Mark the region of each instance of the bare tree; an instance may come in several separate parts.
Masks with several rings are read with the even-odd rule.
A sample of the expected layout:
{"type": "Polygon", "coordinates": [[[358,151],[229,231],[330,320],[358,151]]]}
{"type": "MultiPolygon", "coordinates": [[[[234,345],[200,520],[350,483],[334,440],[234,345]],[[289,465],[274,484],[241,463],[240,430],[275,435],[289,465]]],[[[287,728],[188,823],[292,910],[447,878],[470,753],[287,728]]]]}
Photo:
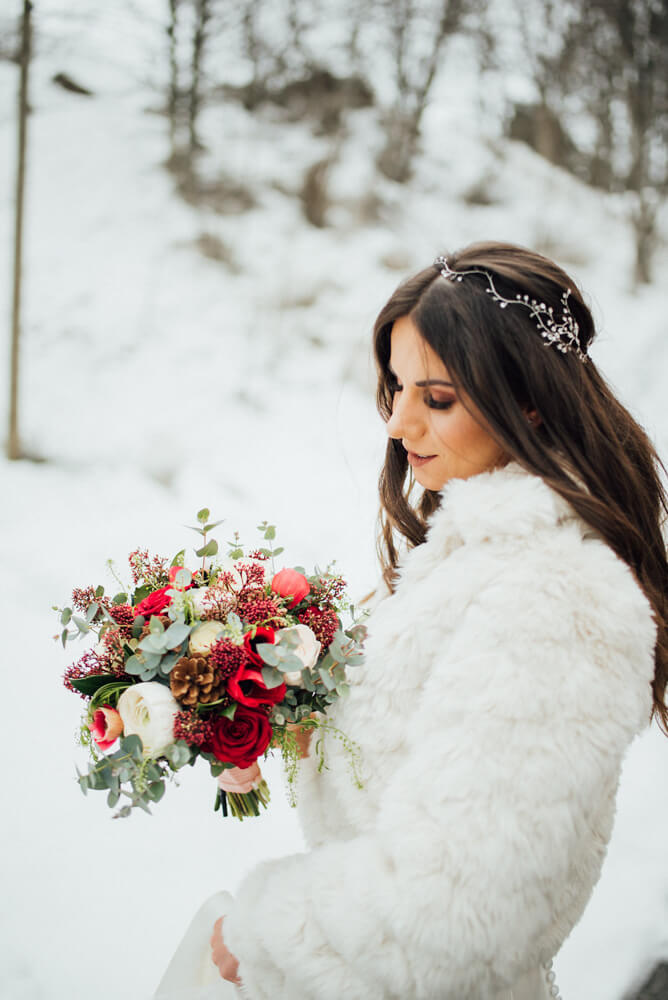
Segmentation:
{"type": "Polygon", "coordinates": [[[385,4],[389,21],[396,100],[386,119],[386,144],[378,159],[378,168],[390,179],[404,183],[410,176],[420,131],[421,122],[446,42],[461,29],[467,6],[467,0],[441,0],[432,8],[419,0],[388,0],[385,4]],[[413,55],[414,34],[421,23],[423,28],[423,44],[426,52],[420,59],[413,55]]]}
{"type": "Polygon", "coordinates": [[[191,66],[188,108],[188,121],[189,149],[191,156],[201,147],[197,132],[198,117],[202,105],[203,63],[205,48],[208,37],[207,31],[211,15],[211,0],[195,0],[195,21],[193,30],[191,52],[191,66]]]}
{"type": "Polygon", "coordinates": [[[23,457],[18,427],[19,397],[19,354],[21,323],[21,298],[23,243],[23,226],[25,179],[27,119],[29,111],[28,98],[29,67],[30,63],[32,25],[31,21],[32,7],[30,0],[24,0],[23,7],[21,31],[21,46],[19,55],[20,77],[18,104],[18,134],[14,252],[14,276],[13,287],[10,386],[9,425],[7,445],[7,454],[10,459],[15,460],[23,457]]]}
{"type": "Polygon", "coordinates": [[[179,103],[180,99],[179,82],[179,65],[177,51],[178,23],[179,0],[168,0],[169,10],[169,19],[167,28],[168,46],[168,59],[169,71],[167,97],[167,112],[169,121],[170,139],[170,145],[172,156],[176,153],[177,148],[179,121],[179,103]]]}
{"type": "Polygon", "coordinates": [[[651,281],[651,262],[657,240],[656,219],[659,206],[668,193],[668,4],[663,0],[543,0],[540,9],[525,0],[516,0],[523,29],[527,64],[539,97],[537,104],[526,110],[532,121],[523,123],[516,113],[511,130],[524,129],[524,137],[544,156],[567,167],[586,181],[611,191],[627,191],[635,196],[630,218],[635,240],[634,276],[636,284],[651,281]],[[577,118],[588,122],[593,139],[586,145],[575,145],[569,135],[569,122],[577,118]]]}

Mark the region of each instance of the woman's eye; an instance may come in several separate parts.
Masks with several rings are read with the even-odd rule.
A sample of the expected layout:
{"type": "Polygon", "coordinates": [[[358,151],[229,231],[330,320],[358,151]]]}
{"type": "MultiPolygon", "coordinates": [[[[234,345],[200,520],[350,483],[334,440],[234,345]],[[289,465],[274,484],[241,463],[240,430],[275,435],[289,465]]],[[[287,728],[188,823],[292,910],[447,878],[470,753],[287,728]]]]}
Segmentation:
{"type": "Polygon", "coordinates": [[[425,401],[430,408],[442,410],[447,410],[454,404],[455,400],[451,399],[447,400],[438,400],[431,396],[428,396],[425,401]]]}

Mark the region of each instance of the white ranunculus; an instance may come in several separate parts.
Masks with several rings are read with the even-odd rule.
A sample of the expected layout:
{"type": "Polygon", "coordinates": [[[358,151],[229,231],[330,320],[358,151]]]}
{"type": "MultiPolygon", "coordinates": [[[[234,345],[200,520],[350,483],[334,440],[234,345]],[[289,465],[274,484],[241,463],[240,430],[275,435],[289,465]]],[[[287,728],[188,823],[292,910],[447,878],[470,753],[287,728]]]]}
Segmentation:
{"type": "Polygon", "coordinates": [[[214,620],[210,620],[202,623],[195,627],[190,634],[189,641],[189,651],[190,655],[203,655],[209,652],[209,651],[224,630],[223,624],[214,620]]]}
{"type": "Polygon", "coordinates": [[[142,740],[144,756],[156,757],[175,741],[173,730],[174,717],[180,711],[180,707],[167,686],[154,681],[136,683],[124,690],[119,699],[117,708],[123,722],[125,736],[136,734],[142,740]]]}
{"type": "MultiPolygon", "coordinates": [[[[301,660],[304,668],[312,668],[317,662],[321,649],[321,644],[311,629],[307,625],[299,624],[295,626],[278,630],[275,637],[276,642],[280,642],[282,636],[290,636],[298,639],[298,644],[289,646],[291,652],[301,660]]],[[[303,681],[300,671],[290,671],[283,674],[285,683],[302,687],[303,681]]]]}

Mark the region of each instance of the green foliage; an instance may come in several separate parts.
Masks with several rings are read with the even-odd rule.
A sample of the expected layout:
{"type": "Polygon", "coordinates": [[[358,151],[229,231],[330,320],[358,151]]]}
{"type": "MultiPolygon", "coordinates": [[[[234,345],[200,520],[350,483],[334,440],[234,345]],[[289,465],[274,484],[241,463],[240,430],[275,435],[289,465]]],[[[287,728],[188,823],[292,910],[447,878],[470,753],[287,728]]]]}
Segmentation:
{"type": "MultiPolygon", "coordinates": [[[[90,698],[100,690],[110,685],[110,674],[100,674],[98,675],[89,675],[85,677],[72,679],[70,682],[74,688],[90,698]]],[[[128,686],[128,682],[119,682],[124,686],[128,686]]]]}
{"type": "Polygon", "coordinates": [[[218,552],[218,544],[216,540],[212,539],[199,549],[195,550],[195,554],[199,557],[210,557],[216,555],[218,552]]]}
{"type": "Polygon", "coordinates": [[[84,795],[91,791],[107,791],[107,804],[114,809],[122,797],[129,799],[129,803],[116,812],[113,818],[129,816],[135,807],[150,813],[150,804],[160,801],[165,792],[167,778],[191,761],[193,753],[184,741],[178,741],[168,747],[162,756],[156,759],[144,756],[141,739],[135,734],[120,738],[118,751],[108,755],[96,754],[85,775],[77,769],[77,780],[84,795]]]}

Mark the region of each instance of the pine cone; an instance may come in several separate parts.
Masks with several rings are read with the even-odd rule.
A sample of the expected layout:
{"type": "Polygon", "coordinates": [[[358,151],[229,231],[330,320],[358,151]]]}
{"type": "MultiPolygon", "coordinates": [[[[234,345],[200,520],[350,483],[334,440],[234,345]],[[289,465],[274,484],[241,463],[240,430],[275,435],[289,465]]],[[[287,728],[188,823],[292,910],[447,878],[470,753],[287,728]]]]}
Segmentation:
{"type": "Polygon", "coordinates": [[[206,704],[219,700],[225,693],[225,682],[218,671],[211,665],[207,656],[196,655],[179,659],[170,672],[170,687],[173,695],[180,703],[192,707],[198,703],[206,704]]]}

